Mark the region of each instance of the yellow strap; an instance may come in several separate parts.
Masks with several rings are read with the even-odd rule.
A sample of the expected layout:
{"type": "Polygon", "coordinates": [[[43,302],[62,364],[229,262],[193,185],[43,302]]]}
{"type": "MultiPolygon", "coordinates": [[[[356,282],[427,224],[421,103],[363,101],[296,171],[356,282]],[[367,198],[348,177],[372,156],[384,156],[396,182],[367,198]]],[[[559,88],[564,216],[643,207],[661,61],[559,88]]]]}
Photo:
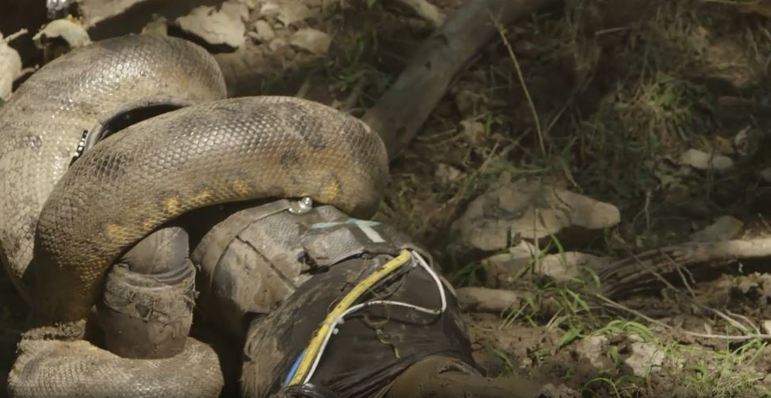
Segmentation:
{"type": "Polygon", "coordinates": [[[338,317],[354,304],[360,297],[379,281],[405,264],[409,262],[411,255],[408,250],[403,250],[398,257],[394,258],[380,267],[351,289],[335,307],[328,314],[311,339],[298,368],[289,385],[301,384],[304,380],[318,354],[321,344],[338,317]]]}

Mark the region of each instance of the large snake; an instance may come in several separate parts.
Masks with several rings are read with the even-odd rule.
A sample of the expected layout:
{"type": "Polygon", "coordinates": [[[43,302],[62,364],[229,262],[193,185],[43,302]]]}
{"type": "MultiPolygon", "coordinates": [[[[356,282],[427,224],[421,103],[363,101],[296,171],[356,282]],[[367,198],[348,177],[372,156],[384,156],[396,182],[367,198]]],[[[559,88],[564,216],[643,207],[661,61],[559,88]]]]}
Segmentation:
{"type": "MultiPolygon", "coordinates": [[[[47,323],[84,319],[101,292],[104,275],[115,260],[136,242],[167,222],[191,210],[215,204],[272,197],[309,197],[358,216],[371,216],[377,205],[388,173],[386,149],[378,136],[359,120],[314,102],[286,97],[257,97],[212,101],[225,95],[221,74],[206,52],[181,40],[157,37],[132,36],[98,43],[52,62],[31,77],[0,111],[0,188],[0,205],[2,258],[40,318],[47,323]],[[180,107],[199,103],[139,122],[99,142],[67,169],[83,132],[139,106],[166,104],[180,107]]],[[[91,353],[95,357],[122,369],[106,352],[91,353]]],[[[39,359],[50,357],[61,349],[37,348],[39,359]]],[[[195,357],[199,344],[192,341],[186,357],[195,357]]],[[[152,366],[134,369],[152,376],[152,366]]],[[[168,367],[186,365],[185,359],[168,367]]]]}
{"type": "MultiPolygon", "coordinates": [[[[51,62],[32,75],[0,110],[0,230],[0,258],[17,286],[32,259],[34,236],[40,211],[58,181],[65,173],[76,152],[84,132],[105,127],[140,109],[151,111],[164,107],[180,107],[221,98],[226,96],[224,80],[215,61],[201,48],[180,39],[141,35],[110,39],[76,50],[51,62]]],[[[19,286],[27,297],[27,289],[19,286]]]]}

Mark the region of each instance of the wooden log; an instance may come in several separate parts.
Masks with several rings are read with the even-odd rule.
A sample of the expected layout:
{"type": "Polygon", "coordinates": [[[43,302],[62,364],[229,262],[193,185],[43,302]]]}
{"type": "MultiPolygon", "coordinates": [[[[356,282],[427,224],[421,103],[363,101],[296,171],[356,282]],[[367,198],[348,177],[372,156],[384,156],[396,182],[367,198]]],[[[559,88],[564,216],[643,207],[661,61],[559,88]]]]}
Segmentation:
{"type": "Polygon", "coordinates": [[[455,11],[436,32],[423,43],[413,58],[392,86],[376,104],[364,115],[363,120],[381,135],[386,145],[390,159],[395,158],[411,140],[442,98],[452,80],[497,32],[496,23],[506,25],[539,9],[557,2],[559,0],[469,0],[465,5],[455,11]]]}

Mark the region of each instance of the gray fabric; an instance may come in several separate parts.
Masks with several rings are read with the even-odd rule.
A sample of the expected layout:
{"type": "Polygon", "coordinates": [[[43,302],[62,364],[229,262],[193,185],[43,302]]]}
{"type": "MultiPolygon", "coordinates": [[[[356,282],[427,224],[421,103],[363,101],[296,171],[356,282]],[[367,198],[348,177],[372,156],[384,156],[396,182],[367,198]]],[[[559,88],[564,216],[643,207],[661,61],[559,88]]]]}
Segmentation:
{"type": "MultiPolygon", "coordinates": [[[[280,210],[288,208],[285,200],[239,211],[217,225],[203,238],[190,257],[200,270],[198,286],[201,290],[198,309],[212,327],[229,332],[245,343],[244,354],[246,359],[241,377],[243,393],[249,397],[265,397],[277,390],[281,380],[333,303],[374,264],[374,258],[384,260],[397,254],[402,247],[415,248],[409,238],[389,226],[375,222],[355,219],[330,206],[320,206],[300,215],[280,210]],[[248,337],[243,332],[251,318],[248,337]]],[[[399,372],[425,356],[439,353],[472,364],[469,342],[452,292],[446,287],[449,304],[448,312],[440,318],[396,310],[380,330],[394,344],[384,344],[370,325],[355,319],[345,323],[342,334],[336,336],[314,382],[319,382],[345,397],[365,397],[385,387],[399,372]]],[[[439,307],[436,283],[418,267],[398,278],[391,298],[429,307],[439,307]]],[[[386,316],[382,309],[374,308],[365,312],[374,317],[386,316]]]]}
{"type": "Polygon", "coordinates": [[[293,214],[285,210],[289,208],[289,201],[278,201],[239,211],[216,226],[204,236],[191,255],[191,259],[199,270],[197,285],[200,290],[198,305],[199,312],[208,323],[242,341],[251,316],[268,314],[276,308],[314,273],[321,272],[334,262],[368,253],[397,253],[399,247],[406,244],[406,237],[388,226],[365,221],[385,242],[372,242],[361,229],[355,220],[332,206],[318,206],[303,214],[293,214]]]}

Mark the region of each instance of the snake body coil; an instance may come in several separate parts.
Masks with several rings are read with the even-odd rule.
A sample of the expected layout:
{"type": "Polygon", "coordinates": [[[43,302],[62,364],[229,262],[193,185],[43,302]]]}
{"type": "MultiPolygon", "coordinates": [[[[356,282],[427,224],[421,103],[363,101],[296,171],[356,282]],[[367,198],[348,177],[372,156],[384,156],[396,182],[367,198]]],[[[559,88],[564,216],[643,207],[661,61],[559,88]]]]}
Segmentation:
{"type": "Polygon", "coordinates": [[[26,290],[18,283],[32,259],[34,235],[40,211],[55,185],[67,170],[84,132],[96,129],[137,109],[150,109],[154,107],[178,107],[223,98],[226,94],[224,80],[215,61],[205,50],[184,40],[151,35],[135,35],[106,40],[74,51],[53,61],[32,75],[0,110],[0,221],[0,259],[22,292],[26,290]]]}
{"type": "MultiPolygon", "coordinates": [[[[130,36],[100,42],[57,59],[32,76],[0,111],[0,258],[44,324],[84,319],[102,291],[104,276],[112,264],[133,245],[164,224],[191,210],[216,204],[255,199],[308,197],[356,216],[369,217],[377,207],[389,172],[385,147],[378,135],[358,120],[321,104],[289,97],[257,97],[222,100],[226,90],[218,66],[204,50],[181,40],[154,36],[130,36]],[[157,106],[181,108],[132,125],[98,143],[70,165],[84,132],[112,130],[132,110],[152,109],[157,106]]],[[[9,379],[13,397],[64,396],[86,387],[85,396],[180,396],[215,396],[223,382],[213,350],[191,339],[182,354],[162,360],[127,360],[82,341],[45,341],[30,339],[20,345],[20,356],[9,379]]]]}
{"type": "Polygon", "coordinates": [[[51,195],[41,214],[36,244],[36,261],[29,269],[40,310],[53,320],[68,321],[85,317],[100,291],[102,278],[110,265],[125,250],[159,226],[191,210],[220,203],[272,197],[309,197],[321,203],[332,204],[350,214],[366,217],[374,213],[387,177],[387,156],[380,137],[359,120],[318,103],[287,97],[252,97],[218,101],[185,108],[143,121],[99,143],[74,164],[51,195]]]}

